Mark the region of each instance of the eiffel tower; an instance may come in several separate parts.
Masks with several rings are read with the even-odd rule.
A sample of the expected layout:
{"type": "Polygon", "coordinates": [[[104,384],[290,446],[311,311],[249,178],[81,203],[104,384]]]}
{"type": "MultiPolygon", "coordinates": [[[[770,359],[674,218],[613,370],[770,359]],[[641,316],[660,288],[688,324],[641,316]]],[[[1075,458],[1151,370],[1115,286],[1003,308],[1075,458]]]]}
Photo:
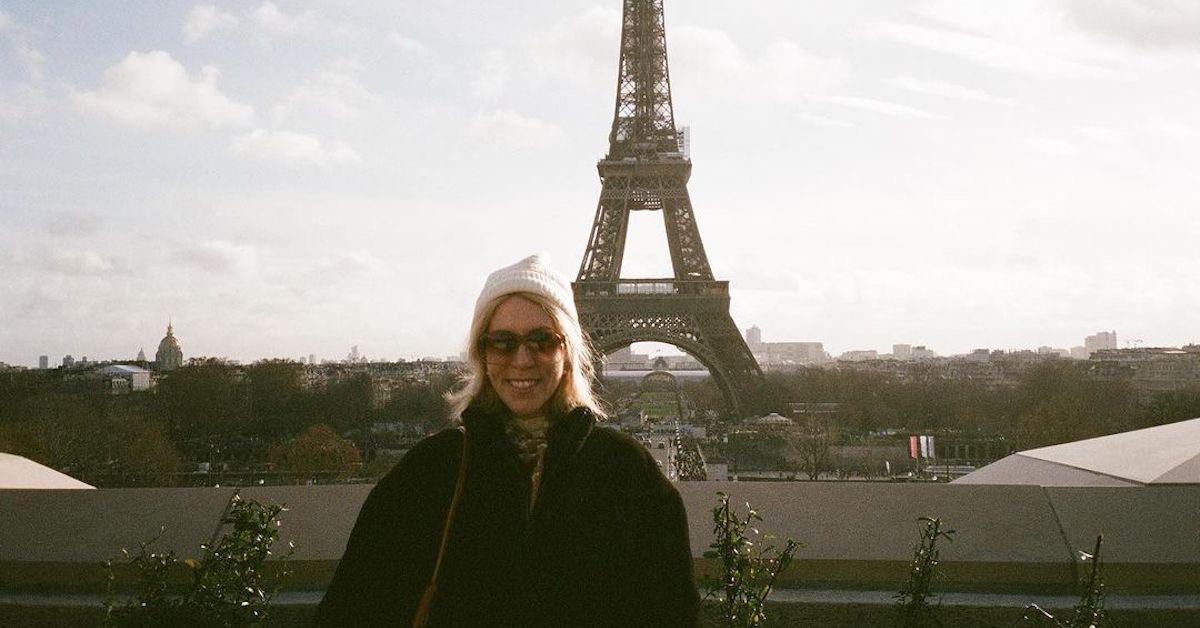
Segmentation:
{"type": "Polygon", "coordinates": [[[746,410],[747,395],[763,374],[730,316],[728,282],[714,279],[696,223],[687,188],[692,166],[683,146],[685,140],[675,127],[665,40],[663,0],[624,0],[618,87],[608,153],[598,164],[602,189],[588,243],[573,289],[582,324],[597,350],[606,354],[635,342],[653,341],[671,344],[694,356],[707,368],[724,395],[730,410],[735,416],[746,410]],[[631,211],[659,211],[663,216],[674,276],[667,278],[627,279],[620,276],[631,211]]]}

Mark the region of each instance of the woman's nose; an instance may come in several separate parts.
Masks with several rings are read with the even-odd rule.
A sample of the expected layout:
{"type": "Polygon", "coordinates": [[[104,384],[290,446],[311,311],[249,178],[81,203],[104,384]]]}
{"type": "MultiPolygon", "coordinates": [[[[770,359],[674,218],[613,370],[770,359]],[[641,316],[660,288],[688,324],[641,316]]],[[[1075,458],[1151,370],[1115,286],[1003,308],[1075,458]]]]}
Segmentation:
{"type": "Polygon", "coordinates": [[[512,364],[519,366],[529,366],[534,364],[534,357],[533,352],[525,343],[521,343],[517,348],[516,352],[512,360],[512,364]]]}

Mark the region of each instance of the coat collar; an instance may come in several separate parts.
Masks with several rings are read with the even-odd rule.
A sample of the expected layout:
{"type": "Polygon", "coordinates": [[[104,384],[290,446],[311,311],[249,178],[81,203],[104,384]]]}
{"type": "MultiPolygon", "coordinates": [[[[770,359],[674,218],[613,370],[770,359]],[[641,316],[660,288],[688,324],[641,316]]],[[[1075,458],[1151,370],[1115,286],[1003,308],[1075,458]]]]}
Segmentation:
{"type": "MultiPolygon", "coordinates": [[[[577,407],[563,415],[553,419],[547,435],[549,451],[558,456],[573,457],[580,449],[595,425],[596,419],[593,413],[585,407],[577,407]]],[[[491,410],[478,405],[471,405],[462,413],[462,422],[473,442],[484,444],[494,444],[507,443],[503,423],[512,414],[503,406],[498,410],[491,410]]]]}

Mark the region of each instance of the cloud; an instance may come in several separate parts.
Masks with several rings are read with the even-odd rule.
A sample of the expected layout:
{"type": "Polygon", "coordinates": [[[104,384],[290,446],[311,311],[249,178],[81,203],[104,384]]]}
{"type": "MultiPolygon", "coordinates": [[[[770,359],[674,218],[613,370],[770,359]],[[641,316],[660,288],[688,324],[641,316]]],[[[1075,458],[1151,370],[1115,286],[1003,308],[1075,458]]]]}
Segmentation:
{"type": "Polygon", "coordinates": [[[292,277],[288,283],[295,294],[302,297],[309,296],[343,286],[350,281],[363,281],[379,275],[386,270],[387,265],[367,250],[362,249],[329,257],[323,257],[312,261],[306,270],[292,277]]]}
{"type": "Polygon", "coordinates": [[[883,81],[887,84],[915,93],[967,101],[999,103],[1010,105],[1014,103],[1011,99],[998,98],[985,91],[951,83],[906,77],[897,77],[883,81]]]}
{"type": "Polygon", "coordinates": [[[319,166],[342,163],[354,163],[361,162],[361,157],[348,145],[341,141],[325,142],[314,136],[287,130],[277,130],[257,129],[233,139],[232,147],[235,153],[271,161],[276,161],[294,165],[308,165],[319,166]]]}
{"type": "Polygon", "coordinates": [[[415,54],[423,54],[428,52],[428,46],[421,42],[405,35],[396,30],[391,30],[385,36],[385,42],[394,47],[402,51],[415,54]]]}
{"type": "Polygon", "coordinates": [[[1200,48],[1200,4],[1192,0],[1057,0],[1070,20],[1081,29],[1116,42],[1144,49],[1163,49],[1200,48]]]}
{"type": "Polygon", "coordinates": [[[848,96],[817,96],[813,98],[814,101],[832,104],[887,115],[898,117],[917,118],[935,120],[945,119],[944,115],[934,113],[910,106],[871,98],[848,96]]]}
{"type": "Polygon", "coordinates": [[[212,5],[196,5],[188,12],[183,29],[184,40],[190,44],[198,43],[213,33],[222,30],[229,30],[235,28],[238,23],[238,18],[232,14],[223,11],[212,5]]]}
{"type": "Polygon", "coordinates": [[[43,67],[45,63],[45,56],[28,41],[26,29],[21,28],[6,14],[0,11],[0,32],[7,33],[7,38],[15,56],[33,81],[41,81],[43,77],[43,67]]]}
{"type": "Polygon", "coordinates": [[[809,95],[829,92],[844,83],[852,75],[852,66],[843,60],[818,56],[803,49],[791,40],[780,38],[771,42],[755,55],[748,55],[724,30],[686,25],[676,29],[671,37],[672,83],[680,85],[682,90],[696,94],[738,95],[784,102],[798,102],[809,95]]]}
{"type": "Polygon", "coordinates": [[[100,231],[102,224],[101,218],[93,213],[81,211],[60,212],[49,219],[46,226],[48,233],[57,236],[79,236],[92,235],[100,231]]]}
{"type": "Polygon", "coordinates": [[[200,243],[186,247],[178,253],[178,258],[192,268],[216,274],[244,274],[255,270],[258,266],[258,253],[254,246],[246,245],[240,245],[225,241],[214,240],[200,243]]]}
{"type": "Polygon", "coordinates": [[[533,63],[538,70],[549,76],[574,82],[589,82],[603,76],[606,82],[611,81],[612,69],[616,64],[621,31],[621,11],[613,6],[594,6],[579,14],[557,21],[533,41],[531,47],[533,63]]]}
{"type": "Polygon", "coordinates": [[[1081,136],[1095,143],[1116,146],[1126,144],[1129,138],[1129,133],[1122,131],[1105,127],[1091,126],[1084,126],[1077,129],[1077,133],[1081,136]]]}
{"type": "Polygon", "coordinates": [[[25,110],[17,104],[10,102],[0,93],[0,122],[15,122],[25,116],[25,110]]]}
{"type": "Polygon", "coordinates": [[[45,57],[41,52],[28,43],[23,41],[19,41],[14,44],[16,54],[32,80],[39,81],[43,79],[43,66],[45,62],[45,57]]]}
{"type": "Polygon", "coordinates": [[[269,1],[264,3],[250,15],[260,27],[269,34],[282,37],[295,36],[309,34],[315,30],[319,21],[319,15],[310,9],[296,15],[289,15],[280,10],[275,3],[269,1]]]}
{"type": "Polygon", "coordinates": [[[104,273],[113,270],[115,266],[113,261],[93,251],[83,250],[55,250],[45,261],[45,267],[50,270],[69,275],[91,275],[104,273]]]}
{"type": "Polygon", "coordinates": [[[562,130],[553,124],[538,119],[525,116],[510,110],[499,110],[488,113],[479,113],[471,123],[471,131],[478,135],[498,143],[507,144],[522,148],[544,148],[558,143],[562,138],[562,130]]]}
{"type": "Polygon", "coordinates": [[[146,128],[159,127],[187,129],[237,126],[249,123],[254,115],[252,107],[231,100],[217,88],[218,72],[214,66],[206,66],[194,81],[181,64],[164,51],[138,52],[133,50],[122,61],[104,71],[104,84],[99,90],[72,93],[72,99],[79,108],[133,126],[146,128]]]}
{"type": "Polygon", "coordinates": [[[477,66],[475,77],[472,82],[472,93],[476,98],[485,99],[491,99],[501,95],[506,85],[508,65],[506,57],[503,51],[497,49],[493,49],[485,52],[477,66]]]}
{"type": "Polygon", "coordinates": [[[1200,143],[1200,131],[1193,127],[1175,120],[1153,115],[1145,122],[1148,132],[1161,138],[1185,144],[1191,144],[1200,143]]]}
{"type": "Polygon", "coordinates": [[[1079,149],[1073,144],[1065,140],[1056,138],[1026,138],[1019,143],[1027,149],[1056,157],[1073,157],[1080,154],[1079,149]]]}
{"type": "Polygon", "coordinates": [[[1068,58],[1061,55],[1038,49],[1028,43],[1010,42],[949,29],[896,23],[876,24],[871,30],[874,35],[887,40],[948,54],[995,69],[1010,71],[1042,78],[1095,79],[1122,77],[1122,72],[1088,61],[1068,58]]]}
{"type": "Polygon", "coordinates": [[[275,108],[273,113],[276,120],[282,122],[293,120],[309,112],[321,118],[330,117],[341,120],[361,119],[365,110],[378,107],[383,102],[376,94],[364,86],[357,77],[362,71],[361,65],[353,59],[337,59],[324,64],[320,67],[289,95],[285,103],[275,108]]]}

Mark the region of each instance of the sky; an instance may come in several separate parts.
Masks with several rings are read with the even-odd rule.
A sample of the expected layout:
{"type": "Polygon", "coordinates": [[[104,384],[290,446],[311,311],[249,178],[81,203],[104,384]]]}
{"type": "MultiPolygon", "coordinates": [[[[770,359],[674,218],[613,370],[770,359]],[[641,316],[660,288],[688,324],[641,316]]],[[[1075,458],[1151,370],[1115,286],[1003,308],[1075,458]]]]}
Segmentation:
{"type": "MultiPolygon", "coordinates": [[[[616,0],[381,2],[346,0],[53,2],[0,0],[0,362],[33,366],[41,354],[109,359],[153,352],[170,319],[187,356],[340,358],[355,344],[368,357],[387,359],[456,355],[463,346],[475,298],[488,272],[537,251],[573,279],[584,251],[601,186],[594,165],[606,151],[616,83],[621,3],[616,0]]],[[[1117,330],[1121,345],[1174,346],[1198,341],[1200,255],[1200,4],[1189,0],[842,0],[666,0],[666,26],[676,121],[692,129],[692,204],[714,273],[731,284],[731,314],[741,329],[757,324],[765,341],[821,341],[829,352],[922,344],[945,356],[978,348],[1071,347],[1098,330],[1117,330]]],[[[669,257],[659,214],[634,214],[623,272],[625,277],[669,276],[669,257]]]]}

